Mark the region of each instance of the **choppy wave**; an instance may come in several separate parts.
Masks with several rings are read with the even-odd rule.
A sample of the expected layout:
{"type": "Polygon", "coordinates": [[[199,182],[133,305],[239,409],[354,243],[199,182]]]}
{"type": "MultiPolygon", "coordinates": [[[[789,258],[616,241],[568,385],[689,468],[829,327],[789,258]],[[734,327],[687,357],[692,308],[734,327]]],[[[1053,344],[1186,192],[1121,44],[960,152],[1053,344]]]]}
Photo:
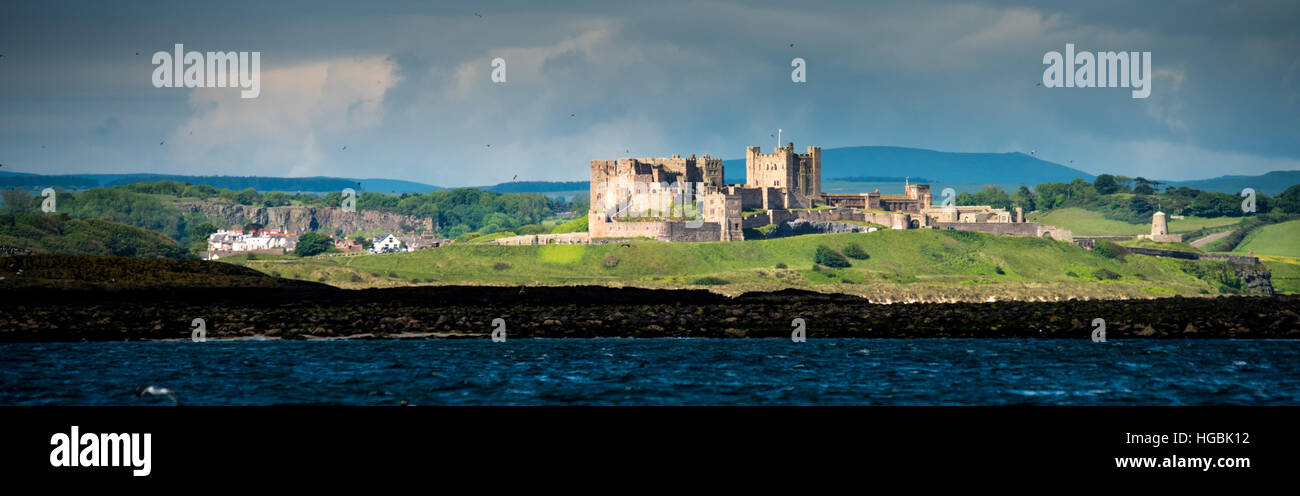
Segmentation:
{"type": "Polygon", "coordinates": [[[186,405],[346,404],[351,405],[395,405],[404,400],[416,405],[538,405],[571,404],[628,405],[1188,405],[1205,404],[1300,405],[1300,342],[1233,340],[1113,340],[1104,344],[1081,340],[961,339],[810,339],[800,344],[781,339],[513,339],[502,343],[474,340],[288,342],[284,341],[66,343],[0,344],[0,405],[167,405],[170,399],[134,396],[135,387],[148,384],[172,388],[186,405]]]}

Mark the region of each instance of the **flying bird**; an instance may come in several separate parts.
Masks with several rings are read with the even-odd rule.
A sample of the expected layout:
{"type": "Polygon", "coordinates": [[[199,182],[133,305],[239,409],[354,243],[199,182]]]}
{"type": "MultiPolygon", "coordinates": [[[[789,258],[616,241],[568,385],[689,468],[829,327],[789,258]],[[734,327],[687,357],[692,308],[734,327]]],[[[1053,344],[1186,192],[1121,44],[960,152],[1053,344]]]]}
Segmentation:
{"type": "Polygon", "coordinates": [[[1031,150],[1031,155],[1035,155],[1036,154],[1036,150],[1031,150]]]}
{"type": "Polygon", "coordinates": [[[135,52],[135,56],[136,54],[137,56],[141,54],[139,52],[135,52]]]}
{"type": "Polygon", "coordinates": [[[796,45],[793,43],[792,43],[788,46],[793,47],[796,45]]]}
{"type": "Polygon", "coordinates": [[[164,139],[164,141],[160,141],[159,145],[161,146],[164,145],[165,141],[164,139]]]}
{"type": "Polygon", "coordinates": [[[486,144],[486,147],[490,147],[491,145],[490,144],[486,144]]]}
{"type": "Polygon", "coordinates": [[[571,112],[571,117],[575,117],[577,115],[572,113],[571,112]]]}
{"type": "Polygon", "coordinates": [[[347,146],[342,146],[342,150],[346,150],[347,148],[347,146]]]}
{"type": "Polygon", "coordinates": [[[516,179],[517,179],[517,174],[512,177],[512,181],[516,179]]]}
{"type": "Polygon", "coordinates": [[[475,11],[474,15],[480,18],[484,17],[483,16],[476,12],[475,11]]]}
{"type": "Polygon", "coordinates": [[[1042,84],[1043,83],[1040,82],[1036,83],[1036,86],[1042,86],[1042,84]]]}
{"type": "Polygon", "coordinates": [[[136,390],[136,394],[139,398],[146,394],[155,395],[165,395],[175,402],[177,406],[182,406],[182,404],[177,398],[174,392],[167,388],[161,388],[150,385],[148,386],[139,386],[136,390]]]}

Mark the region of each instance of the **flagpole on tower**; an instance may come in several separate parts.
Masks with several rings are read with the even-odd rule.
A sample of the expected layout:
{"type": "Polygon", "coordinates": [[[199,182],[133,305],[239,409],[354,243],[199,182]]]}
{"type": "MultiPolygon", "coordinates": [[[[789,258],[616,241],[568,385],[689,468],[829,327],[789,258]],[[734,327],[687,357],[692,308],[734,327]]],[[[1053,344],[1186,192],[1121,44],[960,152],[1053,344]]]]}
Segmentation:
{"type": "Polygon", "coordinates": [[[781,147],[781,137],[782,129],[778,129],[778,140],[776,145],[777,149],[781,147]]]}

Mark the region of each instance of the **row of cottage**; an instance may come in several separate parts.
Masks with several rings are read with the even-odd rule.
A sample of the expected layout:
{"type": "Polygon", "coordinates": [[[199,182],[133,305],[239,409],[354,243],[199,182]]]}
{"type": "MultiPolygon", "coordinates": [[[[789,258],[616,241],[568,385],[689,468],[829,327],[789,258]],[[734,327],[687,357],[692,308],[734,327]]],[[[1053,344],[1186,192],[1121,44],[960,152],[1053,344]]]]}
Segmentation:
{"type": "MultiPolygon", "coordinates": [[[[207,242],[208,249],[203,258],[213,260],[239,254],[284,254],[291,253],[296,249],[299,238],[298,234],[283,232],[279,229],[270,229],[261,228],[248,230],[237,229],[229,230],[220,230],[210,235],[207,242]]],[[[451,240],[438,238],[431,233],[409,236],[400,236],[390,233],[385,233],[375,238],[368,248],[350,239],[345,238],[333,240],[335,248],[344,253],[354,253],[364,251],[374,254],[416,251],[422,249],[439,247],[451,243],[451,240]]]]}

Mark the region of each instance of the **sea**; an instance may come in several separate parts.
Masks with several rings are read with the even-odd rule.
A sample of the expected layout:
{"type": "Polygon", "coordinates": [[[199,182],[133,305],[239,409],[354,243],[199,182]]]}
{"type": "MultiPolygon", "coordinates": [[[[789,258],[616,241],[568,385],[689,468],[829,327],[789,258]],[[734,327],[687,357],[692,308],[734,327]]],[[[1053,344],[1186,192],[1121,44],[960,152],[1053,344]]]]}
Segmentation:
{"type": "Polygon", "coordinates": [[[810,339],[797,343],[787,339],[614,338],[602,339],[487,339],[147,342],[0,343],[0,405],[377,405],[827,405],[1300,405],[1300,340],[1111,340],[1106,342],[1054,339],[810,339]],[[134,394],[139,386],[170,388],[176,397],[134,394]]]}

